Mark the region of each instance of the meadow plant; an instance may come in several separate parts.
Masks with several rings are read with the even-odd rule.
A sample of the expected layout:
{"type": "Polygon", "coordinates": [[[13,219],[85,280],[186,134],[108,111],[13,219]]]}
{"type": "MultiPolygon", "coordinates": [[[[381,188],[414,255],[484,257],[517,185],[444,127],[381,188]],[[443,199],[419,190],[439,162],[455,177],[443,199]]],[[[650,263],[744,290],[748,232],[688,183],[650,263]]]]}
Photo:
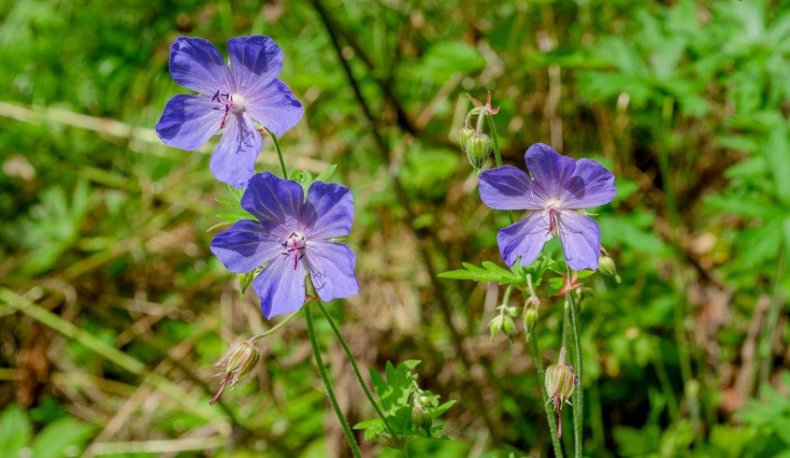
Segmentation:
{"type": "Polygon", "coordinates": [[[291,171],[298,181],[289,178],[278,137],[298,122],[302,115],[302,105],[278,77],[283,63],[282,51],[270,37],[252,36],[228,39],[229,67],[212,43],[200,38],[180,37],[170,48],[170,73],[175,81],[199,94],[174,96],[167,103],[155,130],[165,144],[188,150],[199,149],[218,131],[222,134],[210,162],[211,173],[219,180],[242,190],[237,203],[245,213],[241,218],[236,214],[225,222],[232,225],[212,238],[211,251],[231,273],[242,274],[242,294],[250,282],[260,301],[261,313],[268,319],[284,314],[291,314],[267,332],[236,343],[216,365],[221,368],[221,384],[210,403],[215,405],[227,385],[232,387],[252,372],[261,358],[256,343],[284,326],[304,308],[309,337],[322,383],[354,457],[361,457],[359,445],[338,402],[318,344],[310,305],[316,304],[324,315],[348,358],[360,385],[378,418],[358,425],[370,440],[380,440],[407,453],[407,438],[411,436],[440,437],[443,427],[433,422],[454,403],[438,404],[439,397],[420,388],[412,371],[418,361],[388,368],[389,381],[385,382],[372,370],[371,376],[384,411],[369,389],[345,340],[322,302],[353,296],[360,290],[354,270],[356,262],[355,253],[342,241],[350,234],[354,213],[353,196],[349,188],[338,184],[312,180],[307,172],[291,171]],[[282,179],[269,172],[255,174],[255,162],[261,150],[264,131],[271,136],[281,167],[282,179]],[[393,390],[404,395],[388,399],[393,390]]]}
{"type": "MultiPolygon", "coordinates": [[[[310,180],[309,175],[293,172],[301,181],[290,179],[277,137],[299,121],[303,108],[278,76],[282,67],[282,51],[270,37],[256,36],[229,39],[230,69],[214,46],[204,39],[180,37],[171,47],[170,70],[174,80],[199,95],[177,95],[168,101],[156,130],[166,144],[190,150],[201,147],[219,130],[223,134],[211,159],[211,171],[218,180],[243,189],[238,205],[256,219],[236,218],[211,241],[211,251],[229,271],[243,275],[242,292],[250,281],[260,300],[261,313],[268,319],[289,313],[282,326],[304,309],[310,341],[327,395],[354,456],[362,456],[357,441],[339,405],[316,338],[310,303],[318,304],[348,357],[357,379],[378,418],[358,425],[370,440],[379,440],[408,454],[406,440],[411,435],[440,436],[442,428],[433,423],[453,403],[438,404],[438,397],[420,389],[411,371],[416,364],[388,368],[389,382],[371,373],[382,408],[374,398],[336,324],[322,303],[358,294],[354,252],[341,241],[350,234],[354,215],[353,194],[343,185],[310,180]],[[281,167],[282,178],[268,172],[255,174],[255,163],[261,149],[263,131],[271,135],[281,167]],[[390,390],[403,394],[387,401],[390,390]]],[[[488,322],[492,340],[501,332],[512,341],[517,332],[516,318],[522,314],[525,334],[533,346],[535,362],[546,386],[541,386],[555,454],[562,457],[562,407],[574,397],[574,455],[582,456],[582,366],[575,294],[580,297],[579,271],[598,269],[602,249],[599,225],[583,210],[611,202],[616,192],[613,174],[594,160],[565,157],[546,144],[536,143],[525,152],[526,171],[502,163],[493,117],[500,111],[492,106],[490,92],[485,105],[475,101],[457,138],[478,178],[481,202],[495,210],[532,212],[522,219],[498,230],[497,241],[503,262],[512,270],[494,269],[505,273],[499,281],[507,286],[498,314],[488,322]],[[559,361],[543,372],[535,331],[540,303],[535,288],[551,270],[560,273],[567,312],[559,361]],[[566,273],[561,273],[558,262],[549,257],[539,259],[545,243],[555,237],[560,238],[566,273]],[[514,288],[524,294],[523,310],[509,304],[514,288]],[[567,346],[575,350],[575,367],[564,362],[567,346]],[[493,150],[496,167],[482,172],[493,150]]],[[[218,364],[223,368],[221,385],[211,404],[218,400],[226,385],[232,386],[251,371],[260,358],[255,343],[270,332],[236,344],[218,364]]],[[[602,270],[609,276],[617,275],[613,260],[606,255],[602,270]]],[[[479,279],[456,272],[445,272],[444,277],[479,279]]]]}

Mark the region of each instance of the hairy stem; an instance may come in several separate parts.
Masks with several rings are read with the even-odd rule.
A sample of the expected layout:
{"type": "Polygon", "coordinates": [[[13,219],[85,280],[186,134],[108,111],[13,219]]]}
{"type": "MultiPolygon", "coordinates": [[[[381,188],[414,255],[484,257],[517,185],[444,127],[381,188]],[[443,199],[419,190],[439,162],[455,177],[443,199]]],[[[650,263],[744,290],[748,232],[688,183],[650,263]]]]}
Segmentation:
{"type": "MultiPolygon", "coordinates": [[[[420,257],[429,277],[436,295],[437,304],[445,324],[449,330],[458,356],[467,373],[473,373],[473,363],[463,344],[463,336],[456,326],[452,319],[452,308],[447,294],[438,282],[431,255],[432,249],[419,235],[410,223],[416,219],[410,200],[397,174],[393,172],[390,176],[394,193],[400,204],[406,212],[407,227],[417,236],[420,257]]],[[[379,124],[362,92],[359,84],[342,52],[342,47],[339,41],[339,33],[326,8],[320,0],[312,0],[313,5],[323,23],[339,61],[353,92],[354,96],[370,126],[370,130],[380,154],[391,170],[393,162],[390,149],[383,135],[379,129],[379,124]]],[[[472,392],[472,398],[477,404],[483,421],[491,437],[496,441],[500,435],[493,422],[488,408],[483,399],[479,385],[474,378],[470,376],[469,383],[473,385],[472,392]]],[[[427,234],[431,244],[436,245],[441,244],[434,234],[427,234]]]]}
{"type": "Polygon", "coordinates": [[[382,421],[393,439],[400,442],[401,438],[396,433],[387,420],[385,415],[374,398],[368,387],[366,382],[362,376],[355,359],[347,343],[333,319],[331,315],[320,299],[315,301],[326,318],[345,353],[347,358],[351,365],[354,373],[365,395],[376,413],[382,421]]]}
{"type": "MultiPolygon", "coordinates": [[[[566,298],[569,304],[570,314],[570,336],[573,342],[574,350],[574,374],[577,379],[577,385],[573,395],[573,405],[575,456],[579,458],[583,456],[582,450],[583,446],[582,439],[583,405],[583,394],[582,389],[583,373],[579,331],[579,327],[576,314],[577,313],[575,300],[573,296],[573,288],[567,287],[566,294],[566,298]]],[[[566,267],[567,277],[569,284],[572,280],[570,267],[566,267]]]]}
{"type": "Polygon", "coordinates": [[[555,417],[545,385],[545,373],[537,340],[537,337],[534,331],[527,339],[531,344],[534,361],[538,372],[539,378],[538,384],[539,384],[547,420],[549,426],[550,434],[556,458],[562,458],[563,454],[562,447],[558,437],[558,433],[557,418],[555,417]]]}
{"type": "Polygon", "coordinates": [[[313,352],[320,375],[325,387],[327,396],[340,423],[347,442],[355,458],[361,458],[361,452],[351,429],[337,401],[332,384],[321,356],[320,349],[317,340],[314,327],[312,313],[310,309],[311,303],[307,303],[304,307],[308,333],[311,343],[313,352]]]}
{"type": "Polygon", "coordinates": [[[268,330],[262,333],[263,334],[256,335],[250,338],[250,343],[254,343],[276,332],[290,322],[294,317],[300,313],[300,309],[299,311],[294,312],[268,330]]]}

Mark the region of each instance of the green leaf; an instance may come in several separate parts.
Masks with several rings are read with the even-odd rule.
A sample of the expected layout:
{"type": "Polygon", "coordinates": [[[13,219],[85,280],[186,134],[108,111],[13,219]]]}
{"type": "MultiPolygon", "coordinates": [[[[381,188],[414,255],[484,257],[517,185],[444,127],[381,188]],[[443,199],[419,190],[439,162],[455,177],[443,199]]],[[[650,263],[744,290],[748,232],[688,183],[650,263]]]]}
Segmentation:
{"type": "Polygon", "coordinates": [[[95,428],[91,425],[80,422],[70,417],[65,417],[50,424],[39,433],[32,444],[33,456],[37,458],[58,458],[68,456],[77,456],[84,446],[87,441],[93,434],[95,428]]]}
{"type": "Polygon", "coordinates": [[[469,263],[463,263],[464,269],[443,272],[438,275],[441,278],[460,280],[470,280],[480,282],[496,282],[501,285],[510,284],[521,284],[525,282],[522,277],[491,262],[485,261],[482,268],[469,263]]]}
{"type": "Polygon", "coordinates": [[[15,405],[11,405],[4,410],[0,416],[0,456],[5,457],[18,457],[20,451],[29,441],[31,437],[31,426],[30,421],[24,411],[15,405]]]}
{"type": "Polygon", "coordinates": [[[313,181],[319,181],[323,182],[328,180],[333,174],[337,168],[337,164],[330,164],[326,169],[317,176],[315,178],[313,181]]]}

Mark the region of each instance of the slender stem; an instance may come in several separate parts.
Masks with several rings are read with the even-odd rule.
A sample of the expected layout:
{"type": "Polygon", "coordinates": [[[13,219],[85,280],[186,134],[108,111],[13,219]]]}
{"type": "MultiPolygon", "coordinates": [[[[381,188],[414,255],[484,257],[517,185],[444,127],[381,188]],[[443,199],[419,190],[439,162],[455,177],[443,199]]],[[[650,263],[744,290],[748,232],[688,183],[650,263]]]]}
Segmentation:
{"type": "Polygon", "coordinates": [[[249,339],[250,343],[254,343],[258,340],[262,339],[276,332],[283,327],[289,322],[297,315],[299,314],[301,310],[297,310],[299,311],[294,312],[281,321],[271,328],[261,334],[253,336],[249,339]]]}
{"type": "Polygon", "coordinates": [[[771,297],[770,306],[765,322],[765,326],[762,339],[759,345],[758,352],[758,361],[760,361],[760,384],[768,383],[771,370],[771,349],[777,330],[777,323],[779,315],[783,305],[782,294],[782,282],[786,265],[786,244],[783,242],[780,247],[777,263],[776,274],[774,280],[774,290],[771,297]]]}
{"type": "Polygon", "coordinates": [[[288,178],[287,170],[285,165],[281,148],[277,136],[272,132],[267,129],[267,131],[271,137],[278,157],[284,179],[288,178]]]}
{"type": "MultiPolygon", "coordinates": [[[[568,287],[566,293],[566,298],[569,304],[570,312],[570,328],[574,349],[574,374],[577,378],[578,383],[573,395],[574,438],[575,448],[575,456],[579,458],[583,457],[582,448],[583,396],[582,390],[583,372],[579,332],[579,328],[576,315],[576,304],[573,295],[573,288],[568,287]]],[[[571,282],[571,273],[570,267],[566,266],[567,276],[568,282],[571,282]]]]}
{"type": "Polygon", "coordinates": [[[486,116],[490,132],[490,137],[492,141],[492,148],[494,152],[495,162],[496,166],[502,166],[503,164],[500,147],[499,148],[498,137],[494,121],[492,116],[488,115],[486,116]]]}
{"type": "Polygon", "coordinates": [[[550,434],[556,458],[563,458],[562,447],[557,434],[558,434],[557,420],[553,411],[545,385],[545,373],[537,340],[537,337],[534,332],[527,340],[531,341],[534,362],[538,371],[540,388],[547,420],[549,426],[550,434]]]}
{"type": "Polygon", "coordinates": [[[355,458],[361,458],[361,452],[348,423],[337,401],[332,384],[321,356],[320,350],[315,333],[312,315],[310,308],[311,303],[307,303],[304,307],[308,333],[316,362],[320,375],[325,387],[327,396],[341,425],[344,434],[352,453],[355,458]]]}
{"type": "Polygon", "coordinates": [[[372,406],[394,440],[400,441],[401,440],[395,432],[387,420],[385,415],[374,398],[361,374],[355,359],[346,341],[340,332],[338,327],[323,303],[319,300],[315,301],[326,318],[345,353],[347,358],[351,365],[354,373],[365,395],[372,406]]]}
{"type": "MultiPolygon", "coordinates": [[[[321,0],[310,0],[324,25],[338,59],[361,109],[369,124],[370,130],[382,158],[387,164],[390,171],[394,171],[392,153],[384,137],[379,128],[379,122],[361,91],[360,85],[353,73],[348,62],[344,56],[336,28],[321,0]]],[[[428,233],[427,238],[417,237],[420,257],[436,294],[437,304],[447,327],[450,332],[458,356],[467,373],[472,373],[474,368],[472,359],[463,345],[464,337],[455,324],[452,318],[453,309],[448,295],[438,280],[432,258],[433,246],[441,246],[441,242],[434,234],[428,233]]],[[[482,396],[482,390],[474,377],[469,377],[468,382],[473,386],[472,398],[478,405],[480,414],[490,435],[496,442],[499,438],[500,434],[493,421],[490,412],[482,396]]],[[[390,172],[394,194],[406,213],[407,228],[416,236],[418,235],[410,222],[414,221],[417,216],[411,206],[410,199],[405,190],[397,173],[390,172]]],[[[395,99],[391,98],[394,104],[395,99]]]]}

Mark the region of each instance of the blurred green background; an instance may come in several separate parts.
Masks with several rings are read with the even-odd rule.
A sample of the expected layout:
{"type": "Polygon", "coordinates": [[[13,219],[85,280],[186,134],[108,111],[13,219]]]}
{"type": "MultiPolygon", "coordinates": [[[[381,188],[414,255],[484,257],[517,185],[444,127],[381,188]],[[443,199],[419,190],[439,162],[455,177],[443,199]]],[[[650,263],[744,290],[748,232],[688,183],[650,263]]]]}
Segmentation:
{"type": "MultiPolygon", "coordinates": [[[[208,173],[208,154],[165,148],[152,130],[168,97],[186,92],[167,73],[169,45],[180,35],[202,36],[223,49],[228,36],[268,34],[282,46],[286,61],[282,76],[305,106],[305,118],[282,139],[288,167],[318,173],[337,163],[334,178],[354,190],[357,214],[350,242],[357,255],[361,294],[331,307],[361,365],[382,371],[386,362],[420,358],[420,385],[458,403],[444,416],[452,440],[413,443],[413,456],[550,456],[549,441],[535,368],[522,338],[488,340],[487,323],[494,313],[496,291],[479,284],[436,279],[435,273],[460,268],[462,262],[501,262],[494,237],[507,215],[491,212],[477,197],[476,176],[453,140],[473,97],[483,101],[490,90],[506,164],[522,166],[524,149],[538,140],[574,157],[590,157],[605,163],[617,176],[618,198],[599,212],[603,243],[618,263],[622,284],[598,275],[585,281],[591,293],[581,312],[585,397],[585,452],[590,456],[670,456],[751,457],[790,456],[790,362],[788,313],[790,222],[790,2],[765,0],[677,1],[324,1],[324,14],[309,0],[196,2],[0,0],[0,409],[0,456],[201,456],[344,457],[343,435],[324,398],[301,318],[262,343],[263,361],[252,381],[226,393],[220,406],[207,405],[218,384],[212,365],[235,339],[268,329],[253,296],[241,297],[237,282],[207,250],[229,191],[208,173]]],[[[317,320],[340,400],[352,424],[373,417],[325,320],[317,320]]],[[[546,364],[557,359],[563,300],[543,296],[538,333],[546,364]]],[[[266,140],[259,169],[277,170],[271,142],[266,140]]],[[[377,444],[363,443],[365,456],[393,455],[377,444]]]]}

